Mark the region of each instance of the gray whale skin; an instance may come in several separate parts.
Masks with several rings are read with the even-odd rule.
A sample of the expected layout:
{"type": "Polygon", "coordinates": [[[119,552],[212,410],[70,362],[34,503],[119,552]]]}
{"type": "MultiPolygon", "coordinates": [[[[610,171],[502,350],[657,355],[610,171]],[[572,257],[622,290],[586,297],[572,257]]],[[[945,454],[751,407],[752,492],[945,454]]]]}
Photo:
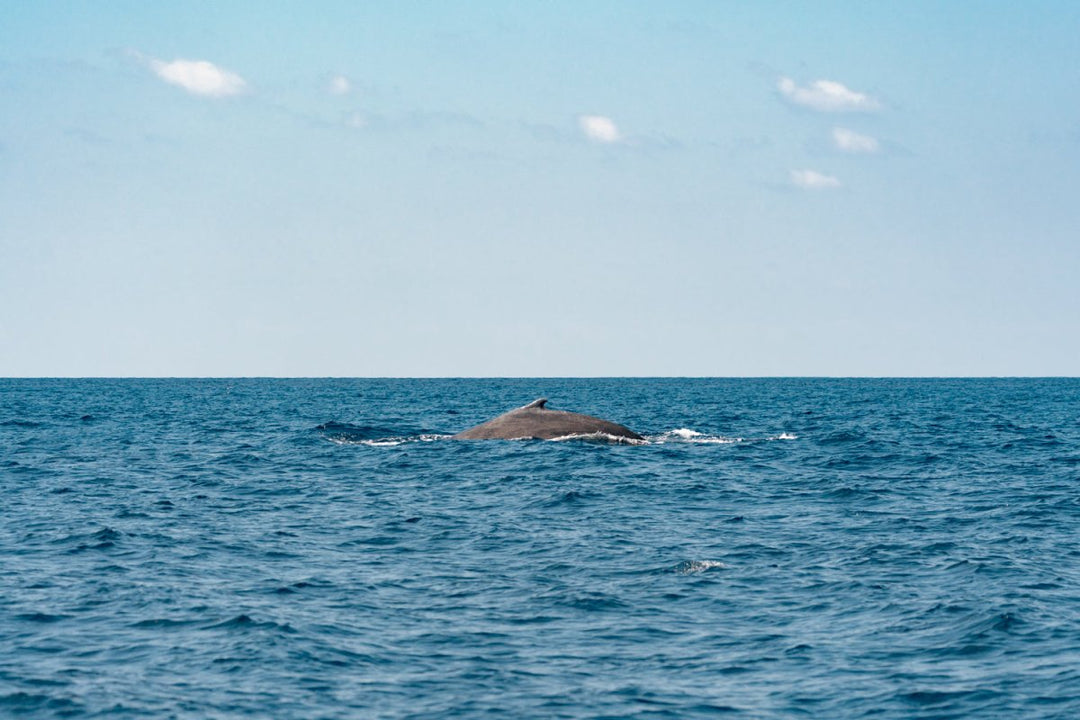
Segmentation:
{"type": "Polygon", "coordinates": [[[625,439],[644,440],[641,436],[624,426],[588,415],[545,408],[548,399],[540,398],[529,404],[506,413],[486,422],[452,436],[453,439],[551,439],[573,435],[582,435],[602,433],[625,439]]]}

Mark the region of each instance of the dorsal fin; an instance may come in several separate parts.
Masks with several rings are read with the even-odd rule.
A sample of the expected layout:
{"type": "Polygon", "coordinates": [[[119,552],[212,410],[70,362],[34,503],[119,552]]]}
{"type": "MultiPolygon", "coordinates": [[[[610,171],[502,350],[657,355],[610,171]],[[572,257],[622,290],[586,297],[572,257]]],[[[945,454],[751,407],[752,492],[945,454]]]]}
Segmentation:
{"type": "Polygon", "coordinates": [[[548,401],[547,398],[540,398],[522,407],[522,409],[535,408],[539,409],[543,409],[545,405],[548,401]]]}

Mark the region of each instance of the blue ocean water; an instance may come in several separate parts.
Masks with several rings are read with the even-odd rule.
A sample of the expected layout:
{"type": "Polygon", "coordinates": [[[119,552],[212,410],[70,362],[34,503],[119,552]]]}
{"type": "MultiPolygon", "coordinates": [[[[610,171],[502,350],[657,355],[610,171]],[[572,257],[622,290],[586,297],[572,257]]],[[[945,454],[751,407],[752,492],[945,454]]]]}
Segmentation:
{"type": "Polygon", "coordinates": [[[444,380],[176,380],[0,380],[0,717],[356,718],[584,717],[1080,718],[1080,380],[584,379],[444,380]],[[452,441],[446,436],[542,396],[554,407],[607,417],[646,435],[643,446],[581,441],[452,441]]]}

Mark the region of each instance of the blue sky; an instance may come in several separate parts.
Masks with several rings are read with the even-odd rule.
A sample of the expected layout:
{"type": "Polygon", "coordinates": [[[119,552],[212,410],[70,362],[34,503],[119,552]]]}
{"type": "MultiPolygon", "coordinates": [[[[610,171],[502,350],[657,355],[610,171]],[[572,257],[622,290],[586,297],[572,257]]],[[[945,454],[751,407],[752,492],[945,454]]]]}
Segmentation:
{"type": "Polygon", "coordinates": [[[1080,348],[1080,3],[740,3],[700,2],[157,3],[105,2],[8,3],[0,6],[0,376],[80,376],[1077,375],[1080,348]]]}

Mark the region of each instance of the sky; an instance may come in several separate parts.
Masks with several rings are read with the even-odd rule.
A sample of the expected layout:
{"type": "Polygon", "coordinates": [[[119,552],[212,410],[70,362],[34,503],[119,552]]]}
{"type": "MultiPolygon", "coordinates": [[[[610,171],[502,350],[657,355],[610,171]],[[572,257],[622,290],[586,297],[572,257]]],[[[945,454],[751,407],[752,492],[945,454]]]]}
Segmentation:
{"type": "Polygon", "coordinates": [[[1076,376],[1080,368],[1080,5],[1074,2],[499,2],[53,2],[0,3],[0,376],[1076,376]]]}

